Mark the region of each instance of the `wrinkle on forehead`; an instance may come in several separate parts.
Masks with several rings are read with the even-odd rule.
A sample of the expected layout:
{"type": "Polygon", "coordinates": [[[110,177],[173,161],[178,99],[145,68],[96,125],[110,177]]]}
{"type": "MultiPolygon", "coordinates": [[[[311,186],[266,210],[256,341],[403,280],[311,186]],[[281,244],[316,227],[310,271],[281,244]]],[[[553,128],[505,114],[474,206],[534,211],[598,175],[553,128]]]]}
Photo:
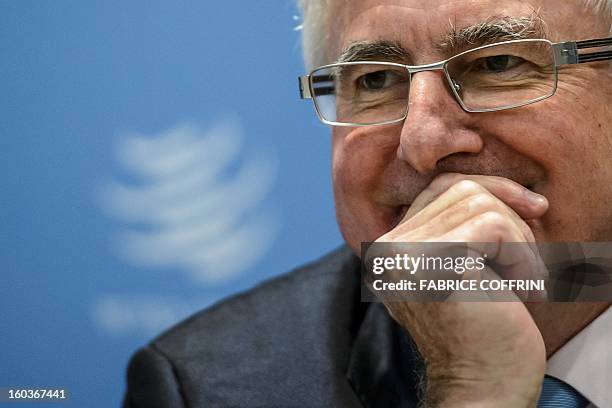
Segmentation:
{"type": "MultiPolygon", "coordinates": [[[[548,39],[544,25],[540,17],[535,12],[532,16],[519,18],[506,16],[495,16],[483,22],[459,29],[452,24],[449,30],[434,46],[442,55],[453,55],[471,48],[503,41],[525,39],[548,39]]],[[[400,43],[381,40],[375,41],[362,41],[352,42],[343,50],[337,62],[363,61],[382,61],[404,63],[412,61],[411,53],[403,47],[400,43]]]]}
{"type": "Polygon", "coordinates": [[[533,15],[534,7],[523,1],[516,0],[506,1],[502,7],[495,0],[458,0],[454,1],[436,0],[335,0],[331,5],[328,32],[330,33],[329,56],[330,61],[335,60],[343,49],[353,42],[364,40],[374,41],[381,40],[402,43],[406,49],[424,48],[434,43],[438,43],[451,31],[485,21],[495,15],[528,16],[533,15]]]}
{"type": "Polygon", "coordinates": [[[422,51],[430,47],[453,31],[459,31],[464,27],[477,25],[498,16],[528,19],[537,13],[552,41],[573,39],[571,33],[580,33],[594,26],[592,13],[576,1],[562,2],[554,0],[475,0],[333,0],[330,5],[330,14],[328,31],[331,42],[328,46],[330,62],[336,59],[342,50],[351,43],[364,40],[375,41],[381,40],[400,43],[410,50],[418,48],[422,51]]]}

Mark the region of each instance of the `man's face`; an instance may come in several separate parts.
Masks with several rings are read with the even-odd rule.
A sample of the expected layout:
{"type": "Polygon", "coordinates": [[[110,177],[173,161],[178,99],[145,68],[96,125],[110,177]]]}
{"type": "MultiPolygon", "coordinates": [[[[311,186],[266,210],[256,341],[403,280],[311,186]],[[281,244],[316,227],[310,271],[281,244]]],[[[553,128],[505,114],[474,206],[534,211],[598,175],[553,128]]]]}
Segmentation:
{"type": "MultiPolygon", "coordinates": [[[[392,125],[333,129],[333,177],[337,216],[345,240],[358,254],[361,242],[375,240],[396,226],[416,196],[439,174],[447,172],[502,176],[515,181],[546,197],[551,205],[543,218],[529,221],[537,241],[585,241],[610,240],[612,235],[612,109],[609,102],[612,94],[612,76],[609,61],[567,66],[560,69],[557,93],[553,97],[535,104],[505,111],[486,113],[465,113],[451,94],[440,72],[422,72],[412,76],[408,116],[403,123],[392,125]]],[[[398,43],[414,57],[405,64],[414,65],[436,62],[450,57],[438,45],[454,25],[455,30],[500,18],[531,18],[537,10],[552,41],[577,40],[608,37],[609,25],[601,18],[597,18],[578,1],[562,2],[555,0],[527,1],[469,0],[335,0],[330,7],[330,59],[334,59],[351,44],[357,41],[385,41],[398,43]]]]}

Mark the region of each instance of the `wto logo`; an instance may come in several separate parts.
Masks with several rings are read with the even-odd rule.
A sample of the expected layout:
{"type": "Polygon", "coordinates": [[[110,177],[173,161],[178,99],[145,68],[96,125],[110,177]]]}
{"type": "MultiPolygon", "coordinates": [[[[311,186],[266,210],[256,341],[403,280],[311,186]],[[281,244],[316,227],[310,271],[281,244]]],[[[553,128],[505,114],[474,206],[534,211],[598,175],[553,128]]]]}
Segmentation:
{"type": "MultiPolygon", "coordinates": [[[[244,135],[236,120],[224,120],[206,129],[192,123],[183,123],[156,135],[123,134],[116,147],[116,157],[126,180],[107,183],[101,190],[100,198],[103,209],[118,225],[118,232],[112,243],[117,253],[125,262],[146,271],[169,269],[181,271],[188,279],[204,286],[230,282],[237,278],[262,258],[273,242],[281,225],[278,217],[263,205],[276,179],[276,160],[262,153],[244,151],[244,135]]],[[[131,320],[147,321],[149,326],[162,326],[189,308],[184,302],[165,301],[166,306],[144,295],[118,296],[109,295],[101,298],[94,307],[94,318],[109,331],[138,322],[126,322],[125,311],[130,309],[134,315],[131,320]],[[167,317],[164,322],[150,323],[157,320],[146,312],[138,313],[138,304],[152,313],[167,317]],[[163,313],[165,307],[173,310],[163,313]]]]}

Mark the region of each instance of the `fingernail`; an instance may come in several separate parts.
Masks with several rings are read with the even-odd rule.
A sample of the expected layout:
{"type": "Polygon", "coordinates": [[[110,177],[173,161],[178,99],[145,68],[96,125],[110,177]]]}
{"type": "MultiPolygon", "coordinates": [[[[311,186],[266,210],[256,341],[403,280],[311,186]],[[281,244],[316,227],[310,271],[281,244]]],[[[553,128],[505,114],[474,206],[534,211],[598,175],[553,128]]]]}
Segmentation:
{"type": "Polygon", "coordinates": [[[527,199],[532,205],[537,206],[545,205],[547,203],[547,199],[542,195],[536,193],[532,191],[525,189],[524,194],[527,199]]]}

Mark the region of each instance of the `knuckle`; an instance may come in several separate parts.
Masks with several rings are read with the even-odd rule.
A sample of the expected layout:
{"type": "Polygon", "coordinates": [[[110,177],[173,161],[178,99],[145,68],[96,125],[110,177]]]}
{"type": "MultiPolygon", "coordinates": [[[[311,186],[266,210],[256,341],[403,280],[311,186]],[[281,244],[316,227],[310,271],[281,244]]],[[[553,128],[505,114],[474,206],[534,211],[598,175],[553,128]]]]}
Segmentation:
{"type": "Polygon", "coordinates": [[[501,213],[497,211],[488,211],[483,213],[480,219],[487,228],[491,228],[497,231],[501,231],[507,229],[508,225],[508,218],[501,213]]]}
{"type": "Polygon", "coordinates": [[[480,193],[484,193],[486,190],[481,185],[474,181],[466,179],[461,180],[454,184],[453,188],[460,192],[475,195],[480,193]]]}
{"type": "Polygon", "coordinates": [[[502,210],[502,206],[498,199],[488,193],[483,192],[479,192],[474,195],[470,200],[470,205],[477,210],[484,212],[488,210],[495,210],[499,211],[502,210]]]}
{"type": "Polygon", "coordinates": [[[488,211],[480,216],[478,219],[480,225],[478,226],[481,231],[486,231],[486,235],[495,239],[495,240],[499,239],[510,242],[523,242],[529,239],[525,232],[518,226],[514,222],[507,214],[496,211],[488,211]]]}

